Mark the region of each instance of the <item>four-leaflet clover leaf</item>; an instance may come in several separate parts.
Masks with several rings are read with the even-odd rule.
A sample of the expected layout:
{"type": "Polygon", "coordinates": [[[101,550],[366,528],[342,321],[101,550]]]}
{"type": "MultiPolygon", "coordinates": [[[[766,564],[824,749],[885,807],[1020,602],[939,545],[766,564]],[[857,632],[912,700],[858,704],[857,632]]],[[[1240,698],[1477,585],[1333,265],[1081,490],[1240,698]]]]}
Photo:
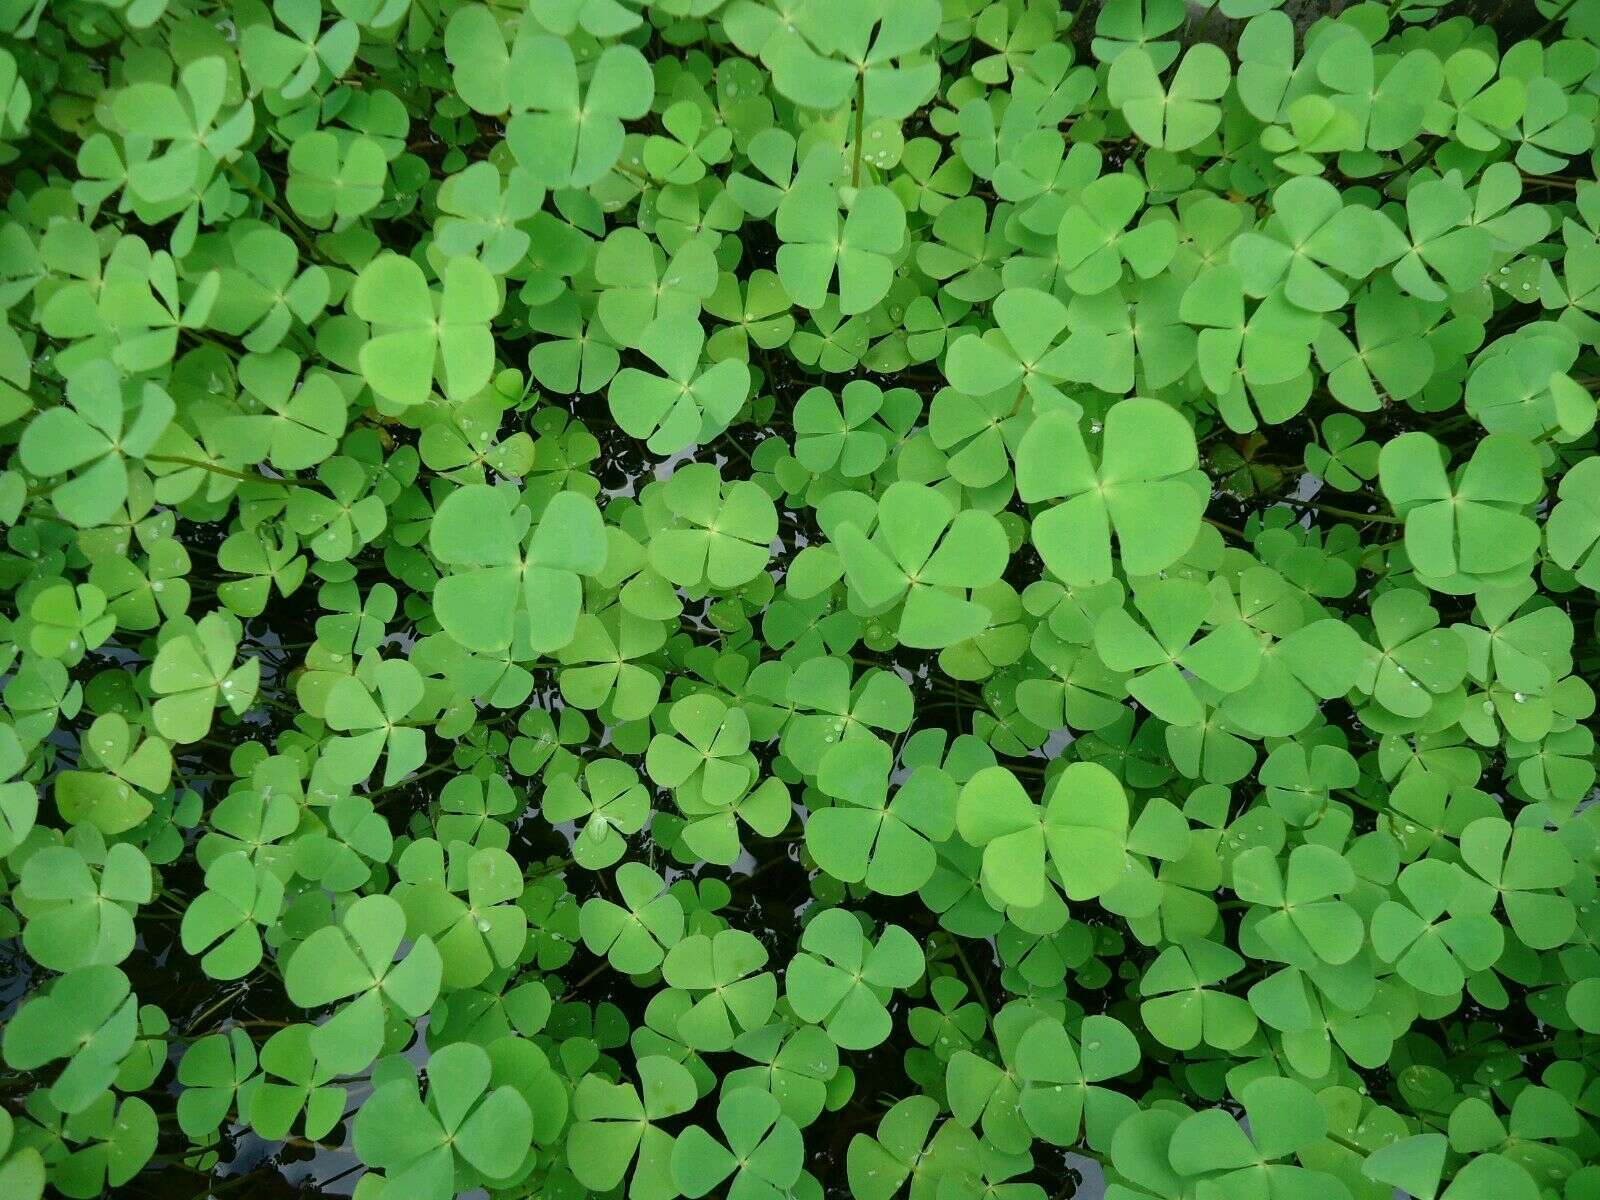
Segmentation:
{"type": "Polygon", "coordinates": [[[467,649],[495,652],[520,643],[541,654],[560,649],[572,640],[582,608],[582,576],[596,576],[605,566],[607,547],[600,516],[592,498],[566,490],[551,497],[535,523],[527,509],[517,504],[517,492],[475,483],[454,491],[439,505],[429,529],[429,546],[436,558],[453,569],[434,589],[434,610],[446,632],[467,649]]]}
{"type": "Polygon", "coordinates": [[[469,852],[465,846],[453,847],[446,863],[439,842],[429,839],[409,845],[399,860],[399,873],[406,886],[395,891],[407,915],[408,932],[432,939],[442,961],[442,987],[453,991],[479,986],[493,971],[513,967],[527,940],[528,915],[515,903],[525,889],[522,872],[507,850],[485,846],[469,852]]]}
{"type": "Polygon", "coordinates": [[[806,469],[820,475],[836,469],[847,478],[865,477],[881,465],[889,452],[891,433],[877,418],[888,399],[882,389],[867,379],[847,381],[836,398],[826,387],[811,387],[797,400],[793,416],[796,434],[794,455],[806,469]]]}
{"type": "Polygon", "coordinates": [[[109,837],[129,831],[147,818],[154,807],[142,792],[161,793],[167,789],[173,766],[170,750],[160,738],[148,738],[134,747],[134,728],[118,713],[108,713],[96,719],[84,741],[84,754],[80,760],[80,767],[98,766],[103,769],[63,771],[54,781],[57,808],[75,824],[91,824],[109,837]]]}
{"type": "Polygon", "coordinates": [[[16,890],[18,910],[29,920],[21,941],[31,959],[48,969],[67,972],[86,966],[116,963],[126,957],[136,940],[132,914],[153,898],[152,868],[145,854],[130,843],[116,843],[96,854],[92,863],[78,850],[65,845],[41,847],[27,858],[16,890]]]}
{"type": "Polygon", "coordinates": [[[801,183],[790,190],[776,209],[776,231],[782,243],[776,254],[777,275],[794,302],[808,309],[821,309],[829,297],[829,286],[837,271],[839,312],[846,316],[868,311],[886,296],[894,274],[894,258],[901,250],[906,237],[906,214],[899,198],[889,187],[878,185],[860,188],[847,201],[837,188],[825,183],[801,183]],[[841,223],[838,211],[842,201],[847,210],[841,223]]]}
{"type": "Polygon", "coordinates": [[[663,577],[682,587],[696,587],[704,583],[718,589],[733,588],[748,582],[765,567],[770,557],[770,546],[778,531],[778,516],[771,499],[758,484],[746,480],[724,485],[715,466],[698,462],[677,469],[664,487],[664,504],[684,525],[658,530],[649,541],[650,562],[663,577]]]}
{"type": "Polygon", "coordinates": [[[704,332],[696,318],[669,316],[657,317],[639,336],[639,350],[663,372],[657,376],[630,366],[618,371],[607,392],[609,408],[618,425],[630,436],[642,439],[655,454],[670,455],[716,437],[730,425],[747,400],[751,378],[748,364],[730,358],[700,370],[704,332]]]}
{"type": "Polygon", "coordinates": [[[1260,644],[1257,634],[1242,620],[1224,620],[1202,636],[1199,632],[1211,616],[1213,600],[1207,589],[1192,580],[1171,578],[1158,580],[1134,591],[1133,602],[1142,622],[1120,606],[1107,608],[1096,621],[1094,643],[1103,663],[1113,671],[1133,673],[1126,684],[1129,693],[1155,715],[1173,725],[1192,725],[1204,719],[1206,704],[1204,694],[1196,690],[1195,681],[1224,693],[1238,692],[1254,679],[1259,664],[1260,644]]]}
{"type": "Polygon", "coordinates": [[[449,177],[440,187],[439,206],[451,218],[440,223],[439,250],[450,256],[480,253],[485,267],[497,274],[511,269],[527,258],[533,238],[524,225],[538,212],[544,191],[529,182],[524,172],[514,168],[505,179],[494,164],[482,160],[449,177]]]}
{"type": "Polygon", "coordinates": [[[602,325],[617,345],[632,346],[655,318],[668,316],[692,320],[698,317],[703,303],[709,298],[718,283],[717,264],[709,239],[693,238],[676,247],[669,258],[645,233],[632,227],[617,230],[597,249],[594,264],[596,282],[604,286],[595,308],[602,325]]]}
{"type": "Polygon", "coordinates": [[[1145,187],[1136,176],[1125,172],[1103,176],[1081,190],[1077,203],[1063,214],[1056,236],[1065,284],[1075,292],[1086,296],[1102,293],[1122,279],[1124,262],[1141,280],[1153,277],[1170,262],[1176,247],[1175,224],[1161,219],[1129,227],[1145,200],[1145,187]]]}
{"type": "Polygon", "coordinates": [[[362,374],[380,400],[401,409],[426,401],[437,377],[448,400],[467,400],[488,383],[494,368],[494,344],[488,324],[498,313],[502,302],[493,276],[475,257],[448,258],[442,273],[442,291],[432,292],[421,267],[412,259],[390,253],[379,256],[361,270],[350,295],[351,312],[372,326],[372,336],[361,348],[359,357],[362,374]]]}
{"type": "Polygon", "coordinates": [[[641,862],[625,862],[613,875],[622,905],[596,895],[584,903],[580,913],[580,927],[584,943],[593,954],[605,955],[618,971],[638,975],[658,968],[668,950],[684,935],[684,909],[678,898],[666,890],[662,877],[641,862]]]}
{"type": "Polygon", "coordinates": [[[836,801],[830,806],[813,810],[806,824],[806,847],[821,869],[847,883],[864,883],[879,895],[906,895],[923,886],[934,873],[936,862],[935,844],[948,838],[954,827],[955,783],[935,766],[921,769],[890,793],[891,747],[881,739],[870,734],[832,745],[818,767],[818,787],[836,801]]]}
{"type": "Polygon", "coordinates": [[[659,697],[662,683],[659,673],[637,661],[658,649],[666,639],[665,623],[634,615],[618,603],[598,615],[586,612],[578,619],[571,641],[558,652],[562,667],[558,679],[563,698],[575,707],[593,710],[602,708],[623,720],[635,720],[649,714],[659,697]]]}
{"type": "Polygon", "coordinates": [[[1221,110],[1216,101],[1226,93],[1232,75],[1227,57],[1221,48],[1206,42],[1190,46],[1170,80],[1164,84],[1152,56],[1145,47],[1133,46],[1114,57],[1108,77],[1108,98],[1121,112],[1134,132],[1147,144],[1169,151],[1185,150],[1208,138],[1221,121],[1221,110]]]}
{"type": "Polygon", "coordinates": [[[1438,628],[1438,615],[1421,592],[1407,589],[1385,593],[1373,602],[1371,612],[1378,647],[1371,654],[1355,684],[1389,711],[1408,718],[1422,717],[1433,707],[1436,695],[1447,694],[1460,683],[1467,670],[1467,651],[1460,637],[1452,631],[1438,628]]]}
{"type": "Polygon", "coordinates": [[[1123,877],[1129,818],[1127,798],[1120,781],[1104,766],[1090,762],[1069,763],[1047,786],[1042,811],[1007,767],[989,766],[975,773],[962,788],[957,807],[957,826],[964,841],[983,850],[983,881],[1004,903],[1033,909],[1046,899],[1045,861],[1047,850],[1068,899],[1085,901],[1112,889],[1123,877]]]}
{"type": "Polygon", "coordinates": [[[353,900],[336,923],[315,930],[290,953],[284,971],[285,987],[292,1002],[310,1010],[348,999],[328,1021],[314,1028],[310,1046],[329,1077],[361,1070],[380,1053],[391,1009],[413,1020],[428,1011],[439,992],[443,962],[431,938],[419,935],[397,960],[406,936],[406,915],[399,902],[386,894],[373,894],[353,900]]]}
{"type": "Polygon", "coordinates": [[[671,1155],[672,1179],[680,1193],[692,1200],[709,1194],[732,1175],[726,1194],[730,1200],[757,1200],[788,1195],[802,1174],[805,1146],[799,1130],[770,1093],[755,1087],[724,1091],[717,1107],[717,1122],[728,1144],[724,1145],[699,1125],[691,1125],[679,1134],[671,1155]]]}
{"type": "Polygon", "coordinates": [[[742,1034],[735,1042],[735,1051],[754,1064],[731,1072],[726,1080],[729,1088],[753,1086],[770,1093],[778,1099],[784,1113],[803,1128],[815,1121],[826,1104],[829,1084],[836,1076],[840,1065],[838,1048],[823,1030],[814,1025],[804,1024],[792,1027],[782,1022],[772,1022],[761,1028],[742,1034]]]}
{"type": "Polygon", "coordinates": [[[732,143],[732,133],[720,124],[705,129],[705,113],[695,101],[685,100],[673,104],[662,115],[662,124],[669,136],[653,135],[647,139],[642,154],[644,164],[652,176],[674,185],[694,184],[704,177],[708,166],[726,160],[732,143]]]}
{"type": "Polygon", "coordinates": [[[265,865],[254,863],[246,853],[235,850],[216,859],[206,871],[206,886],[185,911],[180,928],[184,951],[201,957],[201,968],[212,978],[228,980],[244,977],[259,964],[263,951],[257,925],[269,925],[278,918],[284,898],[284,885],[265,865]]]}
{"type": "Polygon", "coordinates": [[[638,1084],[614,1083],[594,1074],[586,1074],[575,1089],[572,1106],[573,1122],[566,1140],[572,1171],[578,1182],[598,1193],[609,1192],[620,1183],[632,1165],[631,1195],[656,1197],[674,1194],[678,1186],[672,1181],[672,1153],[676,1138],[656,1124],[691,1110],[698,1098],[693,1076],[674,1059],[659,1054],[641,1056],[637,1063],[638,1084]]]}
{"type": "Polygon", "coordinates": [[[332,454],[348,422],[347,401],[331,375],[320,371],[300,372],[301,358],[286,349],[247,356],[239,365],[240,380],[264,411],[240,415],[226,423],[230,455],[243,462],[266,461],[279,470],[305,470],[320,464],[332,454]]]}
{"type": "Polygon", "coordinates": [[[147,383],[135,389],[123,383],[110,361],[96,360],[67,377],[66,403],[43,409],[26,425],[19,448],[21,462],[28,472],[44,480],[67,475],[51,492],[52,501],[63,517],[85,528],[102,524],[128,499],[130,462],[151,452],[176,412],[172,399],[157,384],[147,383]]]}
{"type": "Polygon", "coordinates": [[[296,139],[289,153],[290,174],[285,195],[297,215],[314,227],[344,227],[380,203],[389,166],[380,145],[371,138],[358,137],[344,144],[329,130],[314,130],[296,139]]]}
{"type": "Polygon", "coordinates": [[[286,1136],[298,1119],[307,1138],[321,1137],[336,1124],[343,1114],[347,1090],[342,1086],[322,1083],[311,1044],[312,1026],[297,1023],[275,1032],[261,1049],[258,1060],[262,1072],[251,1083],[246,1110],[252,1129],[260,1136],[274,1140],[286,1136]]]}
{"type": "Polygon", "coordinates": [[[415,1200],[443,1200],[475,1186],[509,1181],[518,1172],[533,1141],[534,1119],[527,1100],[513,1085],[497,1082],[489,1052],[472,1042],[456,1042],[435,1051],[427,1062],[429,1086],[426,1102],[420,1097],[416,1077],[409,1074],[382,1084],[362,1107],[354,1123],[354,1147],[363,1161],[386,1172],[386,1191],[415,1200]]]}
{"type": "Polygon", "coordinates": [[[178,75],[178,88],[151,79],[134,82],[116,92],[114,106],[117,119],[130,137],[129,189],[139,199],[154,205],[202,194],[219,164],[248,139],[254,128],[255,105],[245,103],[224,113],[229,87],[229,63],[221,55],[210,55],[190,60],[178,75]],[[161,153],[152,153],[155,146],[165,144],[161,153]]]}
{"type": "Polygon", "coordinates": [[[718,1052],[733,1047],[737,1033],[761,1028],[773,1012],[777,995],[775,977],[761,968],[769,961],[766,949],[753,935],[738,929],[722,929],[713,934],[690,934],[670,949],[662,966],[663,976],[670,986],[701,994],[677,1019],[677,1031],[687,1044],[699,1052],[718,1052]]]}
{"type": "Polygon", "coordinates": [[[816,772],[830,745],[866,735],[871,730],[899,733],[909,728],[913,719],[913,696],[904,681],[890,671],[870,669],[853,678],[850,664],[828,655],[807,660],[788,677],[784,698],[795,714],[786,725],[780,749],[810,775],[816,772]]]}
{"type": "Polygon", "coordinates": [[[785,977],[785,996],[800,1018],[821,1025],[840,1050],[867,1050],[881,1043],[889,1034],[893,1023],[885,1004],[892,991],[910,987],[923,975],[925,963],[922,948],[911,934],[898,925],[885,925],[876,941],[869,940],[856,916],[845,909],[834,908],[818,913],[801,934],[800,951],[790,960],[785,977]]]}
{"type": "Polygon", "coordinates": [[[1023,1002],[1012,1002],[993,1015],[992,1024],[998,1063],[981,1054],[965,1050],[952,1054],[945,1071],[945,1084],[954,1116],[960,1123],[981,1130],[985,1140],[1004,1153],[1026,1152],[1034,1134],[1019,1111],[1023,1084],[1017,1056],[1023,1037],[1034,1024],[1050,1020],[1048,1015],[1023,1002]]]}
{"type": "Polygon", "coordinates": [[[967,595],[998,580],[1008,555],[1004,530],[991,515],[975,509],[958,510],[942,491],[901,480],[886,488],[879,502],[876,527],[871,537],[852,521],[842,522],[832,534],[851,590],[870,612],[884,612],[901,605],[896,635],[902,644],[920,648],[941,648],[974,636],[988,627],[989,611],[967,595]]]}
{"type": "Polygon", "coordinates": [[[1078,418],[1063,411],[1046,412],[1036,419],[1022,439],[1016,454],[1018,495],[1027,503],[1065,498],[1033,519],[1032,539],[1050,570],[1068,584],[1085,586],[1112,578],[1111,535],[1116,532],[1122,565],[1129,576],[1152,575],[1175,563],[1194,543],[1207,502],[1209,485],[1195,469],[1198,459],[1192,426],[1178,412],[1160,401],[1136,397],[1115,403],[1106,416],[1099,462],[1091,456],[1078,418]]]}
{"type": "Polygon", "coordinates": [[[661,733],[652,738],[646,756],[646,767],[652,780],[681,794],[681,800],[718,808],[727,807],[747,792],[757,769],[750,753],[750,724],[744,709],[731,707],[712,693],[700,692],[675,702],[669,711],[668,720],[674,733],[661,733]]]}
{"type": "MultiPolygon", "coordinates": [[[[1068,324],[1067,307],[1049,293],[1026,287],[1007,288],[993,303],[996,329],[953,339],[946,356],[944,370],[953,388],[974,398],[998,394],[1014,397],[1019,383],[1036,402],[1069,404],[1054,385],[1072,376],[1073,353],[1056,341],[1068,324]]],[[[1011,411],[1022,405],[1019,397],[1011,411]]]]}
{"type": "Polygon", "coordinates": [[[1488,911],[1495,893],[1471,878],[1459,865],[1439,859],[1425,859],[1408,865],[1399,875],[1398,886],[1406,901],[1386,900],[1372,914],[1370,933],[1372,947],[1380,959],[1391,964],[1405,981],[1427,995],[1446,996],[1463,987],[1467,972],[1486,970],[1499,958],[1504,946],[1504,930],[1488,911]]]}
{"type": "Polygon", "coordinates": [[[1579,582],[1593,590],[1600,581],[1600,553],[1595,552],[1600,543],[1600,466],[1593,465],[1594,460],[1583,459],[1564,474],[1557,491],[1559,499],[1551,513],[1546,528],[1547,547],[1552,558],[1562,568],[1571,571],[1579,582]]]}
{"type": "MultiPolygon", "coordinates": [[[[939,30],[940,10],[936,0],[823,0],[803,5],[780,25],[774,12],[757,26],[767,36],[759,51],[763,62],[772,72],[777,89],[793,101],[817,109],[832,109],[849,98],[852,88],[859,88],[864,116],[904,119],[932,95],[940,76],[937,64],[921,52],[939,30]]],[[[737,42],[744,30],[735,24],[729,31],[737,42]]]]}
{"type": "Polygon", "coordinates": [[[138,1002],[123,971],[112,965],[94,965],[72,970],[52,982],[50,990],[30,998],[7,1023],[0,1049],[8,1066],[17,1071],[31,1071],[60,1059],[69,1060],[46,1092],[50,1101],[61,1113],[74,1114],[87,1108],[109,1089],[138,1032],[138,1002]]]}
{"type": "Polygon", "coordinates": [[[235,667],[239,634],[228,618],[213,612],[186,630],[167,625],[172,635],[161,647],[151,671],[151,684],[158,696],[154,709],[155,728],[173,742],[192,743],[202,739],[210,729],[218,702],[241,715],[254,699],[260,676],[260,660],[251,656],[235,667]]]}
{"type": "Polygon", "coordinates": [[[1082,1130],[1091,1146],[1106,1147],[1113,1132],[1132,1109],[1131,1099],[1112,1089],[1096,1085],[1128,1072],[1138,1065],[1141,1051],[1132,1032],[1116,1018],[1096,1013],[1084,1018],[1076,1043],[1059,1022],[1048,1018],[1032,1022],[1020,1038],[1015,1051],[1016,1068],[1023,1081],[1019,1101],[1020,1116],[1035,1135],[1057,1146],[1075,1145],[1082,1130]]]}
{"type": "Polygon", "coordinates": [[[345,735],[329,742],[322,760],[330,778],[348,787],[368,779],[380,755],[387,753],[381,787],[389,787],[419,767],[426,760],[426,736],[423,730],[404,724],[408,716],[423,700],[424,686],[420,673],[409,661],[387,658],[373,665],[370,682],[357,675],[341,678],[330,689],[325,707],[329,727],[345,735]]]}
{"type": "Polygon", "coordinates": [[[600,870],[617,864],[627,850],[626,836],[639,832],[650,815],[650,797],[633,767],[617,759],[601,758],[585,764],[581,784],[576,776],[559,775],[548,784],[541,811],[553,825],[573,820],[579,825],[573,851],[577,863],[589,870],[600,870]]]}
{"type": "Polygon", "coordinates": [[[1273,219],[1264,229],[1246,231],[1230,244],[1230,262],[1239,271],[1246,294],[1263,298],[1279,287],[1295,306],[1317,312],[1337,309],[1349,300],[1349,289],[1339,276],[1360,281],[1376,266],[1383,242],[1379,232],[1385,221],[1370,209],[1346,203],[1336,187],[1318,177],[1307,176],[1285,181],[1274,194],[1273,219]]]}
{"type": "Polygon", "coordinates": [[[941,1178],[976,1160],[980,1144],[958,1120],[940,1121],[941,1105],[929,1095],[919,1094],[898,1101],[880,1119],[875,1137],[862,1132],[852,1138],[847,1153],[847,1176],[852,1195],[860,1200],[890,1200],[912,1176],[941,1178]]]}
{"type": "Polygon", "coordinates": [[[1299,1166],[1295,1156],[1322,1142],[1331,1122],[1312,1091],[1293,1079],[1271,1075],[1258,1077],[1240,1089],[1249,1133],[1232,1113],[1220,1107],[1190,1113],[1184,1108],[1148,1110],[1132,1115],[1119,1128],[1111,1144],[1111,1161],[1118,1173],[1143,1191],[1129,1195],[1173,1197],[1214,1194],[1225,1195],[1240,1188],[1258,1187],[1273,1195],[1339,1195],[1345,1190],[1335,1175],[1299,1166]]]}
{"type": "Polygon", "coordinates": [[[1193,939],[1167,947],[1146,971],[1140,983],[1141,1015],[1152,1036],[1161,1044],[1180,1051],[1193,1049],[1203,1043],[1225,1051],[1244,1045],[1257,1030],[1257,1018],[1246,1000],[1217,986],[1242,969],[1245,961],[1225,945],[1202,939],[1193,939]]]}
{"type": "Polygon", "coordinates": [[[198,1137],[214,1132],[235,1105],[239,1091],[255,1074],[258,1059],[253,1042],[244,1030],[235,1028],[226,1035],[213,1035],[199,1039],[188,1047],[178,1068],[178,1080],[186,1086],[178,1102],[178,1120],[185,1133],[198,1137]]]}
{"type": "Polygon", "coordinates": [[[1379,456],[1379,480],[1384,494],[1405,522],[1405,547],[1417,572],[1444,590],[1474,590],[1478,584],[1503,582],[1525,573],[1538,546],[1539,530],[1526,511],[1543,492],[1536,451],[1527,440],[1510,434],[1492,434],[1484,437],[1453,481],[1446,471],[1446,451],[1429,434],[1419,431],[1403,434],[1385,444],[1379,456]]]}
{"type": "Polygon", "coordinates": [[[1281,877],[1276,856],[1265,846],[1254,846],[1233,860],[1233,887],[1241,899],[1266,909],[1252,927],[1279,958],[1305,969],[1315,969],[1320,961],[1336,966],[1353,959],[1363,945],[1366,929],[1357,910],[1337,896],[1355,889],[1356,877],[1345,857],[1329,847],[1305,843],[1291,851],[1286,872],[1281,877]]]}
{"type": "Polygon", "coordinates": [[[0,727],[0,850],[9,855],[22,841],[33,827],[39,811],[39,791],[33,783],[16,777],[26,765],[27,759],[15,729],[8,725],[0,727]]]}
{"type": "Polygon", "coordinates": [[[1513,931],[1526,945],[1535,950],[1547,950],[1564,944],[1571,932],[1576,915],[1571,900],[1557,892],[1573,878],[1575,867],[1572,857],[1556,836],[1544,829],[1529,826],[1513,827],[1501,817],[1482,817],[1463,829],[1460,842],[1463,861],[1475,874],[1496,890],[1513,931]]]}
{"type": "Polygon", "coordinates": [[[1322,445],[1309,442],[1305,449],[1304,458],[1306,469],[1329,486],[1340,491],[1355,491],[1378,474],[1379,443],[1362,439],[1366,429],[1360,419],[1349,413],[1334,413],[1322,422],[1322,445]]]}
{"type": "Polygon", "coordinates": [[[139,1029],[139,1001],[128,989],[128,977],[112,965],[82,966],[53,980],[49,991],[31,998],[6,1022],[5,1039],[0,1045],[7,1066],[14,1070],[34,1070],[60,1058],[68,1061],[48,1091],[51,1104],[68,1115],[83,1111],[109,1088],[139,1029]]]}
{"type": "Polygon", "coordinates": [[[622,44],[607,45],[587,70],[587,80],[582,82],[571,44],[562,37],[539,35],[517,38],[506,76],[513,113],[506,127],[506,141],[517,161],[545,186],[552,189],[583,188],[595,182],[617,162],[624,145],[623,121],[641,118],[650,107],[655,85],[648,63],[636,48],[622,44]]]}

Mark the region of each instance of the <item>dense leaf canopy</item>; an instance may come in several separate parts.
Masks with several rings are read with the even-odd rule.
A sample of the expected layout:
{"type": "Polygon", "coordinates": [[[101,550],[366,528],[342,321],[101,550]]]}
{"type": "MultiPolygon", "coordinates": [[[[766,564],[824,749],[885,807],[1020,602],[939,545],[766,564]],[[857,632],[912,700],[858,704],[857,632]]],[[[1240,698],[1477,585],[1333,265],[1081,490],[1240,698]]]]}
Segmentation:
{"type": "Polygon", "coordinates": [[[1600,593],[1600,0],[0,0],[0,1199],[281,1195],[300,1184],[359,1199],[894,1200],[1597,1200],[1600,1196],[1600,806],[1595,805],[1600,593]]]}

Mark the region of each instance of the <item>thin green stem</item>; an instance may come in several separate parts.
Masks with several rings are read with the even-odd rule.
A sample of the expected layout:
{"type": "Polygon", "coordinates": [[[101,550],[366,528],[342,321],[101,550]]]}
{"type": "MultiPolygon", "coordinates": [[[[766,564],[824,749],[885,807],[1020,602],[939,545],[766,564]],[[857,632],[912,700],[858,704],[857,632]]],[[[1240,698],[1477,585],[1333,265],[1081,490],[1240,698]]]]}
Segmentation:
{"type": "Polygon", "coordinates": [[[556,862],[546,864],[536,870],[530,871],[526,877],[528,882],[559,872],[575,865],[575,859],[569,856],[556,862]]]}
{"type": "Polygon", "coordinates": [[[407,777],[392,784],[379,788],[367,793],[369,799],[419,782],[430,777],[449,771],[458,770],[452,761],[447,760],[425,770],[407,777]]]}
{"type": "Polygon", "coordinates": [[[1347,1139],[1330,1129],[1325,1132],[1326,1139],[1343,1148],[1350,1151],[1365,1160],[1371,1152],[1369,1149],[1347,1139]]]}
{"type": "Polygon", "coordinates": [[[854,141],[852,175],[852,187],[860,187],[864,128],[864,70],[858,74],[855,102],[854,121],[854,141]]]}
{"type": "Polygon", "coordinates": [[[1431,148],[1425,138],[1418,150],[1410,157],[1393,170],[1383,177],[1385,183],[1404,174],[1426,157],[1431,148]]]}
{"type": "Polygon", "coordinates": [[[1529,36],[1529,40],[1538,41],[1568,15],[1576,6],[1578,0],[1567,0],[1566,4],[1558,10],[1542,25],[1529,36]]]}
{"type": "Polygon", "coordinates": [[[295,481],[274,478],[270,476],[241,472],[187,456],[150,454],[145,456],[144,461],[177,465],[206,471],[210,473],[246,482],[259,482],[287,488],[301,486],[295,481]]]}
{"type": "Polygon", "coordinates": [[[1379,802],[1371,800],[1350,789],[1334,789],[1331,795],[1342,798],[1367,810],[1405,825],[1414,825],[1415,821],[1379,802]]]}
{"type": "Polygon", "coordinates": [[[1393,515],[1378,513],[1365,513],[1313,500],[1305,500],[1283,497],[1277,502],[1289,505],[1361,522],[1397,525],[1404,525],[1404,519],[1393,515]]]}
{"type": "Polygon", "coordinates": [[[1523,1054],[1532,1053],[1556,1048],[1560,1046],[1569,1044],[1574,1041],[1582,1043],[1594,1041],[1594,1037],[1575,1034],[1570,1034],[1563,1038],[1550,1039],[1507,1048],[1508,1053],[1523,1054]]]}
{"type": "Polygon", "coordinates": [[[952,935],[950,938],[957,960],[973,990],[976,997],[985,1010],[989,1010],[989,1004],[986,993],[970,961],[963,950],[960,937],[952,935]]]}
{"type": "Polygon", "coordinates": [[[565,989],[564,996],[573,996],[604,972],[610,965],[608,959],[602,959],[597,965],[574,983],[565,989]]]}
{"type": "Polygon", "coordinates": [[[1214,527],[1234,537],[1247,545],[1250,544],[1250,538],[1243,530],[1206,515],[1203,520],[1214,527]]]}
{"type": "Polygon", "coordinates": [[[315,258],[322,258],[315,248],[315,238],[293,215],[289,213],[262,189],[243,175],[236,162],[227,162],[222,164],[225,173],[281,220],[294,235],[296,240],[315,258]]]}

